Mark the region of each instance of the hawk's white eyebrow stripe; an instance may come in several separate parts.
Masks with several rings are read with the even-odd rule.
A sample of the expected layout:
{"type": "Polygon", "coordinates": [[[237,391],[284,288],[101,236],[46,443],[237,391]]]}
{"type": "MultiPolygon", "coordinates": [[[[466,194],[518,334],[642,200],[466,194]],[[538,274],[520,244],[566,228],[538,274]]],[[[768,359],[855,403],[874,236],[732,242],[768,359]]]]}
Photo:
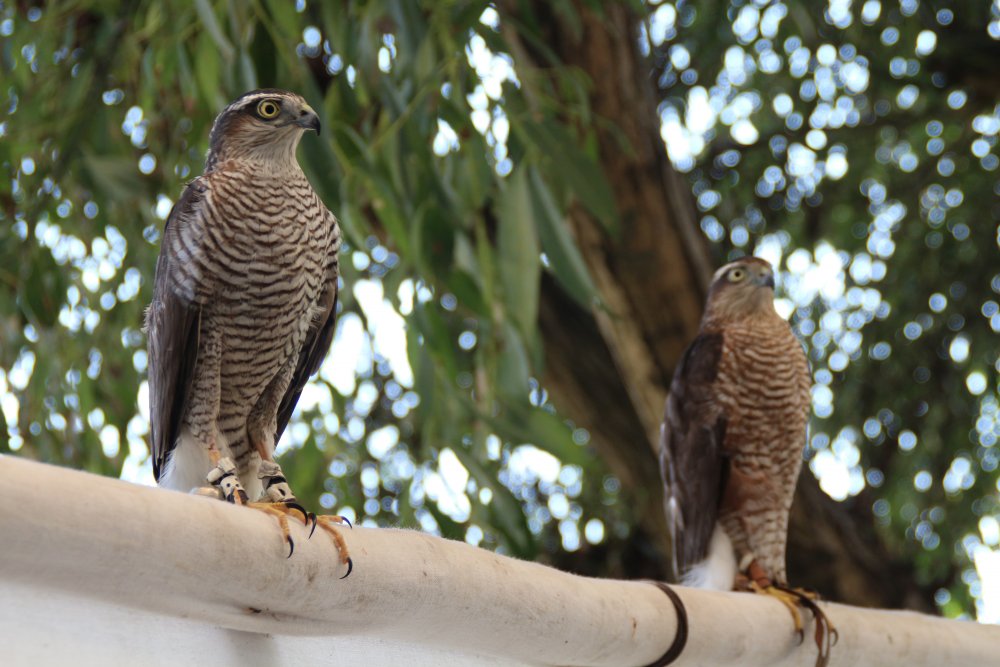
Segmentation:
{"type": "MultiPolygon", "coordinates": [[[[719,268],[714,274],[712,280],[713,283],[721,277],[728,270],[736,265],[740,263],[745,260],[736,260],[726,264],[719,268]]],[[[773,267],[766,267],[768,273],[771,273],[773,276],[774,271],[773,267]]]]}
{"type": "Polygon", "coordinates": [[[726,264],[717,270],[713,276],[712,282],[715,282],[717,280],[730,268],[731,264],[726,264]]]}
{"type": "MultiPolygon", "coordinates": [[[[272,93],[258,93],[246,96],[240,99],[239,101],[229,105],[226,109],[227,110],[242,108],[249,106],[255,102],[258,101],[271,98],[282,97],[272,93]]],[[[284,96],[294,100],[296,98],[289,96],[284,96]]]]}

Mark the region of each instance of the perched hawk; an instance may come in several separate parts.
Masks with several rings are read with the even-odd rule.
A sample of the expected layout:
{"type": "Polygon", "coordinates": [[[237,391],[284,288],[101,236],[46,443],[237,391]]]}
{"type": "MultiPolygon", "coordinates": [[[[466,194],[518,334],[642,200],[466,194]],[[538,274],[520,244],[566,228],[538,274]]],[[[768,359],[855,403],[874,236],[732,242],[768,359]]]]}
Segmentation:
{"type": "Polygon", "coordinates": [[[767,261],[750,257],[723,266],[714,276],[698,335],[687,349],[675,371],[667,403],[661,437],[661,470],[666,488],[665,509],[672,540],[674,570],[686,585],[722,590],[745,589],[776,596],[792,610],[800,634],[802,627],[797,605],[805,605],[817,615],[817,641],[824,661],[833,629],[807,593],[787,586],[785,555],[789,512],[800,469],[810,409],[810,369],[802,346],[773,306],[774,273],[767,261]]]}
{"type": "Polygon", "coordinates": [[[320,131],[320,119],[300,95],[269,88],[246,93],[224,108],[213,125],[204,173],[189,183],[166,221],[155,277],[153,300],[146,313],[153,473],[161,486],[184,491],[210,483],[225,500],[250,505],[277,516],[290,551],[294,549],[285,515],[293,509],[315,528],[318,522],[335,540],[349,572],[350,562],[343,541],[333,525],[340,517],[318,517],[300,508],[273,456],[275,445],[287,424],[308,377],[318,369],[331,344],[335,327],[340,230],[333,214],[322,204],[296,160],[296,148],[306,130],[320,131]]]}

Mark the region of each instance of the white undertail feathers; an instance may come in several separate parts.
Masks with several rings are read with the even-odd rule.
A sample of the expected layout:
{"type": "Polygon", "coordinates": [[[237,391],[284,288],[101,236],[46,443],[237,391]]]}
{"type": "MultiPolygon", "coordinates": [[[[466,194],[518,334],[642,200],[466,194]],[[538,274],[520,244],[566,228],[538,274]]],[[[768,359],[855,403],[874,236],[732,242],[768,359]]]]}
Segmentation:
{"type": "Polygon", "coordinates": [[[730,539],[720,525],[716,523],[711,540],[707,557],[687,570],[681,577],[682,585],[696,588],[726,591],[732,590],[735,578],[738,572],[734,549],[730,539]]]}

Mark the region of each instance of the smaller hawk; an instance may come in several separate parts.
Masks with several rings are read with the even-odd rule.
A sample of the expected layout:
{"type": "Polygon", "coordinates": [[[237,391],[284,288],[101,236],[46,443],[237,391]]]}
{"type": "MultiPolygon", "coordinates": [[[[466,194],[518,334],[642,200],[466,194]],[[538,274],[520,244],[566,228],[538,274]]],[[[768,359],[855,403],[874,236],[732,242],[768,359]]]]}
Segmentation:
{"type": "Polygon", "coordinates": [[[811,402],[811,376],[805,352],[788,324],[774,309],[774,272],[767,261],[749,256],[721,267],[714,276],[698,335],[684,353],[672,379],[661,436],[661,470],[665,486],[665,509],[672,542],[674,571],[685,585],[722,590],[748,590],[777,597],[792,611],[798,633],[803,633],[799,605],[811,610],[816,619],[819,664],[825,664],[834,630],[809,593],[788,587],[785,562],[788,516],[801,466],[811,402]]]}

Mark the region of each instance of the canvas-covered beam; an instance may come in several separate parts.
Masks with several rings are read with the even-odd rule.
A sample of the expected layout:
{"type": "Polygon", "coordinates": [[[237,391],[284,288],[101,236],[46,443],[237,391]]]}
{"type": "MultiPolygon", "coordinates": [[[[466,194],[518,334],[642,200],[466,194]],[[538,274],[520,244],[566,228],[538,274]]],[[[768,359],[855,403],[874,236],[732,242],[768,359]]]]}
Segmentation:
{"type": "MultiPolygon", "coordinates": [[[[309,649],[317,660],[356,665],[359,653],[370,652],[371,664],[380,664],[401,651],[413,657],[411,664],[644,665],[653,662],[672,645],[678,617],[667,595],[649,583],[584,578],[410,530],[356,528],[342,531],[354,562],[354,571],[346,580],[333,543],[318,531],[310,540],[303,526],[292,524],[295,552],[289,559],[273,517],[205,498],[159,490],[10,457],[0,459],[0,612],[12,655],[27,664],[74,654],[83,665],[99,662],[100,635],[122,637],[121,624],[132,618],[135,637],[153,636],[155,641],[136,641],[138,663],[160,664],[164,647],[184,640],[230,652],[252,644],[270,647],[259,664],[304,664],[309,649]],[[49,605],[54,619],[75,618],[77,635],[39,626],[49,605]],[[93,610],[84,642],[78,624],[87,621],[88,600],[93,610]],[[38,638],[42,635],[54,638],[47,655],[38,638]]],[[[858,609],[834,604],[823,606],[841,634],[830,665],[895,665],[986,664],[996,658],[1000,628],[909,613],[858,609]]],[[[689,638],[677,665],[813,665],[816,647],[809,640],[798,646],[789,615],[779,602],[755,596],[677,589],[689,616],[689,638]]],[[[235,656],[223,653],[221,665],[235,656]]]]}

